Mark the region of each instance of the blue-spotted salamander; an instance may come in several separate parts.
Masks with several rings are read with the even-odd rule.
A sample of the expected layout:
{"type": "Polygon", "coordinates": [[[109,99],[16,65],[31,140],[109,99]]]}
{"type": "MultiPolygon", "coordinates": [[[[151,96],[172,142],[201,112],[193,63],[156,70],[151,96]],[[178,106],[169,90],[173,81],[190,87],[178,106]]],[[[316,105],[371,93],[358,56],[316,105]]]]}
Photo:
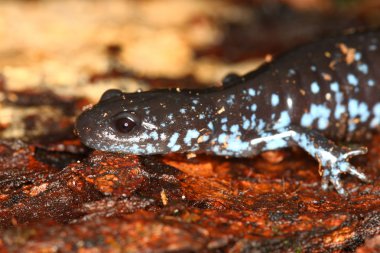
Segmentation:
{"type": "Polygon", "coordinates": [[[348,158],[367,153],[366,147],[353,148],[337,145],[333,141],[354,141],[369,137],[372,131],[380,128],[380,31],[367,31],[324,39],[298,48],[287,53],[243,76],[231,74],[224,79],[223,86],[197,90],[170,89],[131,93],[124,93],[118,90],[108,90],[102,96],[98,104],[84,111],[76,120],[76,131],[83,143],[88,146],[100,150],[144,155],[153,154],[164,154],[172,152],[194,152],[237,157],[252,157],[264,151],[298,145],[319,161],[322,169],[322,188],[327,189],[329,181],[341,195],[346,195],[340,178],[341,174],[348,173],[366,182],[368,177],[348,162],[348,158]]]}

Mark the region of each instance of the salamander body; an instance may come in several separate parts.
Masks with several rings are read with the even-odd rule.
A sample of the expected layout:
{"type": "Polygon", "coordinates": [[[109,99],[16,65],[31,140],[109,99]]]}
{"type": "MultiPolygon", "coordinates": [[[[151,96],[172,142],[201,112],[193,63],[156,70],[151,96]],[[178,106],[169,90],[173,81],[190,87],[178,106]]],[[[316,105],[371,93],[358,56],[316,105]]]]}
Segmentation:
{"type": "Polygon", "coordinates": [[[104,93],[98,104],[83,112],[77,119],[76,130],[83,143],[90,147],[101,150],[144,155],[153,154],[164,154],[172,152],[195,152],[237,157],[251,157],[265,151],[298,145],[319,161],[323,169],[322,180],[322,187],[326,189],[330,181],[340,194],[345,194],[340,178],[341,174],[348,173],[366,181],[366,176],[347,162],[350,157],[366,153],[366,147],[361,147],[353,149],[337,145],[333,141],[344,141],[359,140],[369,137],[372,131],[380,128],[380,38],[380,31],[371,31],[345,35],[324,39],[295,49],[243,76],[229,75],[222,81],[224,86],[198,90],[170,89],[131,93],[123,93],[118,90],[109,90],[104,93]]]}

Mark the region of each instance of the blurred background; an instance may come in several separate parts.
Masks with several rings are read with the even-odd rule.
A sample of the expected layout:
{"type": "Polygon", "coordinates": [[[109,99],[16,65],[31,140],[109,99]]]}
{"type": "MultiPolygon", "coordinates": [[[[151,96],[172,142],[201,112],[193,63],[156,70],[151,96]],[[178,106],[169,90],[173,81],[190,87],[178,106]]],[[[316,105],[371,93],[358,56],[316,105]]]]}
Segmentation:
{"type": "Polygon", "coordinates": [[[0,138],[20,138],[28,140],[71,135],[73,120],[84,105],[96,102],[105,89],[116,88],[131,92],[141,89],[164,87],[193,87],[219,85],[223,76],[230,72],[242,74],[252,70],[273,56],[303,43],[350,29],[378,27],[380,23],[380,1],[376,0],[181,0],[36,0],[22,1],[0,1],[0,138]]]}

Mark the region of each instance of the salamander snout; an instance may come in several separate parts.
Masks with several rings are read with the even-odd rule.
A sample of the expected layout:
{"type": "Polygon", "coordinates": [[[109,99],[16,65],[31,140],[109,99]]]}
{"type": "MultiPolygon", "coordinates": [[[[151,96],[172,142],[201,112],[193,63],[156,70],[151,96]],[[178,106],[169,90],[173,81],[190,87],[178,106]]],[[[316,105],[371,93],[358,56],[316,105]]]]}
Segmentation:
{"type": "MultiPolygon", "coordinates": [[[[132,107],[122,99],[111,98],[99,103],[91,108],[84,111],[77,118],[75,125],[75,132],[83,144],[91,148],[99,150],[135,154],[163,153],[167,148],[167,143],[158,141],[159,135],[159,125],[156,116],[148,117],[143,110],[132,110],[137,107],[132,107]]],[[[162,135],[163,140],[167,139],[166,134],[162,135]]]]}
{"type": "Polygon", "coordinates": [[[92,108],[84,111],[77,118],[75,126],[75,132],[86,146],[102,150],[108,150],[111,145],[117,142],[126,141],[131,138],[139,135],[138,131],[141,127],[141,120],[134,112],[128,111],[123,111],[113,114],[112,112],[103,110],[101,106],[96,105],[92,108]]]}
{"type": "Polygon", "coordinates": [[[93,138],[94,140],[95,135],[94,134],[96,131],[97,125],[93,117],[90,116],[92,116],[91,109],[90,109],[83,112],[77,118],[75,124],[74,132],[81,140],[85,145],[92,147],[91,143],[90,143],[93,138]]]}

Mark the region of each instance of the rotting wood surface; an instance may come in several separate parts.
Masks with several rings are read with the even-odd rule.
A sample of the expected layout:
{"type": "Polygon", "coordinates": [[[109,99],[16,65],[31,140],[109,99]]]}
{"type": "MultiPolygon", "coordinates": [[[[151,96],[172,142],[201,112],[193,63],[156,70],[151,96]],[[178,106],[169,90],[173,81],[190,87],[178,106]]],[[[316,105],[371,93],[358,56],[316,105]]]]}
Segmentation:
{"type": "Polygon", "coordinates": [[[63,151],[26,145],[20,142],[1,142],[0,147],[1,164],[0,169],[0,223],[2,232],[0,236],[0,252],[31,251],[76,251],[80,249],[96,249],[102,252],[137,251],[215,251],[220,250],[232,252],[270,251],[279,252],[352,250],[380,231],[380,210],[379,149],[376,145],[380,140],[378,136],[373,139],[369,155],[358,159],[353,162],[363,167],[374,183],[365,184],[349,176],[345,177],[345,187],[350,193],[351,199],[343,199],[332,189],[326,192],[321,190],[317,164],[302,151],[283,151],[284,161],[274,164],[259,157],[252,159],[229,159],[201,155],[188,159],[183,155],[140,157],[96,151],[86,153],[77,141],[68,141],[61,143],[61,150],[69,150],[72,154],[76,152],[82,156],[79,162],[70,162],[73,158],[63,151]],[[63,168],[57,165],[67,163],[63,168]]]}

